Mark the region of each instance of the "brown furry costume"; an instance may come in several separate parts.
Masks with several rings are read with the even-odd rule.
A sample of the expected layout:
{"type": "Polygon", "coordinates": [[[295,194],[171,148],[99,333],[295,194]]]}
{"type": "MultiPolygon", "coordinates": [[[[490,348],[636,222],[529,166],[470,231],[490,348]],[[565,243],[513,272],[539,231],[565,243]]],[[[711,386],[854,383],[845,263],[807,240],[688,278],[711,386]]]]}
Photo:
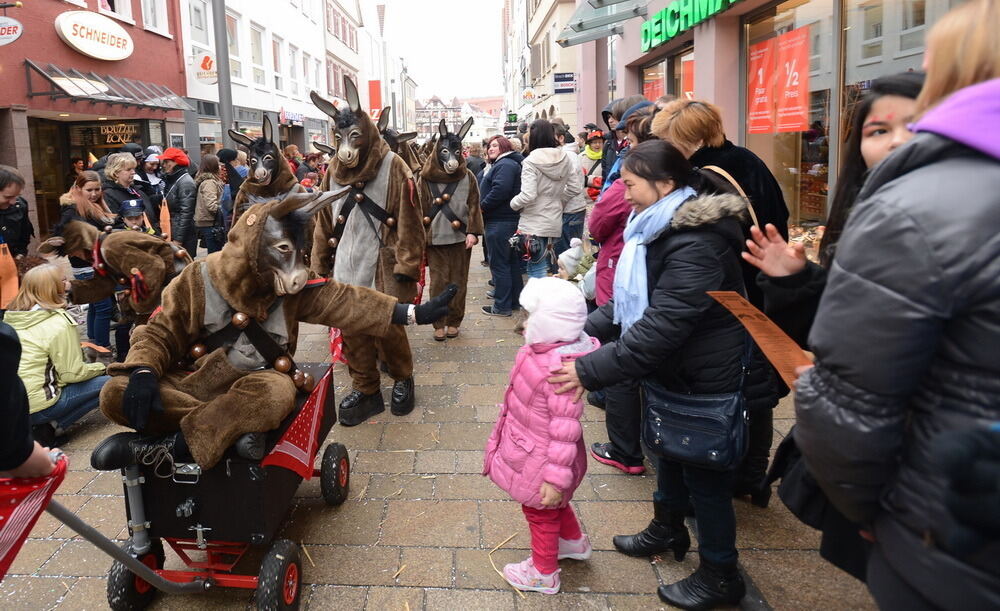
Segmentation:
{"type": "Polygon", "coordinates": [[[461,158],[459,168],[449,175],[441,166],[436,152],[428,157],[421,171],[418,183],[418,191],[424,222],[430,217],[434,199],[428,183],[436,183],[442,191],[447,185],[468,179],[466,201],[451,200],[450,206],[458,215],[460,207],[466,208],[467,216],[465,231],[452,230],[443,214],[439,213],[426,231],[428,268],[431,276],[431,294],[436,295],[453,283],[460,288],[450,303],[447,318],[433,322],[434,329],[449,327],[458,328],[464,319],[471,252],[465,245],[465,234],[480,236],[484,233],[484,225],[479,202],[478,184],[475,177],[467,167],[465,159],[461,158]],[[438,228],[443,222],[446,227],[443,231],[438,228]]]}
{"type": "Polygon", "coordinates": [[[416,151],[411,142],[403,142],[400,145],[398,154],[402,157],[404,161],[413,173],[416,174],[421,171],[422,164],[420,160],[418,159],[416,151]]]}
{"type": "MultiPolygon", "coordinates": [[[[119,301],[123,314],[140,324],[144,323],[151,313],[160,303],[162,291],[168,282],[180,273],[181,269],[191,261],[189,254],[178,255],[179,248],[162,238],[141,232],[126,230],[118,230],[104,236],[101,243],[100,254],[107,274],[103,275],[96,268],[94,278],[87,280],[72,280],[70,293],[72,302],[80,304],[92,303],[115,295],[117,285],[130,286],[134,270],[140,272],[146,295],[129,295],[129,299],[119,301]]],[[[60,252],[68,254],[82,251],[90,255],[101,234],[93,225],[81,221],[70,221],[62,226],[59,237],[64,241],[62,245],[53,244],[52,238],[39,246],[39,253],[45,257],[60,252]]]]}
{"type": "MultiPolygon", "coordinates": [[[[252,205],[230,232],[224,249],[188,266],[163,292],[163,310],[136,331],[126,362],[108,367],[112,378],[101,391],[101,410],[116,423],[129,425],[122,411],[122,398],[133,369],[148,366],[159,378],[163,412],[150,412],[148,433],[166,433],[180,429],[197,463],[204,468],[212,467],[241,434],[273,430],[294,407],[296,390],[290,376],[270,369],[244,371],[233,366],[222,347],[191,362],[188,351],[208,334],[204,325],[208,293],[204,279],[206,273],[217,293],[233,311],[245,313],[265,324],[271,306],[277,306],[274,285],[258,268],[261,238],[268,214],[280,218],[295,204],[286,200],[252,205]]],[[[352,334],[382,337],[397,326],[389,324],[397,299],[363,288],[348,286],[331,281],[322,286],[283,296],[280,306],[285,318],[281,330],[287,337],[287,353],[294,357],[299,321],[338,327],[352,334]]]]}
{"type": "Polygon", "coordinates": [[[305,188],[299,184],[288,162],[283,156],[279,155],[276,160],[278,172],[267,185],[255,182],[252,171],[243,182],[234,199],[233,206],[233,218],[232,223],[235,227],[241,214],[253,204],[260,203],[283,197],[290,193],[305,192],[305,188]]]}
{"type": "MultiPolygon", "coordinates": [[[[371,248],[378,250],[374,288],[403,302],[412,302],[416,296],[416,282],[398,282],[394,274],[417,279],[424,250],[424,229],[416,203],[415,186],[410,170],[400,156],[392,153],[384,209],[395,221],[392,227],[379,224],[379,231],[384,247],[372,238],[371,248]]],[[[391,377],[398,382],[411,377],[413,369],[412,355],[405,329],[399,327],[393,329],[382,339],[344,329],[344,349],[353,383],[353,388],[369,396],[380,391],[380,377],[377,364],[378,357],[387,365],[391,377]]],[[[390,153],[389,147],[381,137],[375,124],[364,111],[355,111],[367,145],[355,167],[346,168],[336,155],[332,157],[321,187],[328,191],[333,184],[348,185],[371,181],[378,175],[382,163],[390,153]]],[[[317,214],[310,266],[313,271],[324,277],[333,275],[336,250],[329,242],[337,222],[329,206],[317,214]]],[[[350,214],[360,215],[360,209],[350,214]]]]}

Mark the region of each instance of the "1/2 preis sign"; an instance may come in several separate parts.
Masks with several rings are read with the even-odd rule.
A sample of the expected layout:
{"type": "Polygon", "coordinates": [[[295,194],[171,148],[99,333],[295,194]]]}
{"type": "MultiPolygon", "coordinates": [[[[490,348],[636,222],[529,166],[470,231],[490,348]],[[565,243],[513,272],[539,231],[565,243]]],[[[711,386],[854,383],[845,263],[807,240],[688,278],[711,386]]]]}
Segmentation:
{"type": "Polygon", "coordinates": [[[93,58],[108,61],[119,61],[130,57],[134,50],[134,44],[128,33],[115,21],[100,14],[88,11],[69,11],[59,14],[54,23],[57,33],[64,42],[78,52],[93,58]]]}
{"type": "Polygon", "coordinates": [[[0,47],[14,42],[23,34],[23,25],[15,19],[4,16],[0,16],[0,47]]]}

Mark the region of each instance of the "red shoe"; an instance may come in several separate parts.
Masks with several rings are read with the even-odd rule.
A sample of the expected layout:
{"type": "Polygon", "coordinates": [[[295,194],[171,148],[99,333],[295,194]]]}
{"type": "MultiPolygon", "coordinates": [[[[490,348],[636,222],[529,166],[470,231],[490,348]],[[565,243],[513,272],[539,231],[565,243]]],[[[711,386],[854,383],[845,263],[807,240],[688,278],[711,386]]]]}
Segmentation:
{"type": "Polygon", "coordinates": [[[591,447],[591,454],[597,461],[615,468],[629,475],[640,475],[645,472],[645,468],[643,464],[627,464],[618,458],[614,453],[612,444],[609,442],[604,443],[594,443],[591,447]]]}

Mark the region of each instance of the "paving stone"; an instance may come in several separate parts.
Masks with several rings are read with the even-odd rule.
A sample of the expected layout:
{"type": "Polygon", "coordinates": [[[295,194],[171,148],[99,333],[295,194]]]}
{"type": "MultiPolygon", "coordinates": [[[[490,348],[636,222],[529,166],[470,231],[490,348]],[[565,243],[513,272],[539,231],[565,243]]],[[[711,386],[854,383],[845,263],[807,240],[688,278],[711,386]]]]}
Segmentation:
{"type": "Polygon", "coordinates": [[[659,601],[658,595],[654,594],[636,595],[607,595],[607,602],[608,608],[612,611],[646,611],[675,609],[659,601]]]}
{"type": "Polygon", "coordinates": [[[492,424],[495,423],[499,415],[500,406],[496,404],[475,406],[476,421],[492,424]]]}
{"type": "MultiPolygon", "coordinates": [[[[38,519],[29,535],[32,538],[47,538],[51,536],[59,529],[63,526],[61,522],[46,512],[43,512],[38,519]]],[[[74,513],[82,507],[92,497],[80,495],[76,496],[66,495],[53,499],[74,513]]]]}
{"type": "Polygon", "coordinates": [[[423,415],[423,422],[476,422],[476,408],[467,406],[446,405],[448,406],[437,406],[425,408],[423,415]]]}
{"type": "Polygon", "coordinates": [[[499,609],[514,609],[516,594],[511,590],[504,592],[494,592],[467,590],[426,590],[425,595],[425,602],[427,611],[452,611],[460,609],[464,611],[493,611],[499,609]]]}
{"type": "Polygon", "coordinates": [[[443,548],[403,547],[401,557],[400,566],[403,570],[396,579],[398,584],[406,586],[435,587],[451,587],[453,582],[453,548],[443,548]]]}
{"type": "Polygon", "coordinates": [[[409,450],[414,451],[419,447],[426,449],[432,448],[439,433],[439,424],[390,423],[385,425],[385,431],[379,447],[380,450],[409,450]]]}
{"type": "Polygon", "coordinates": [[[217,588],[207,593],[190,595],[169,595],[161,593],[157,595],[149,608],[152,611],[231,611],[257,609],[252,603],[254,599],[254,592],[245,590],[228,588],[217,588]]]}
{"type": "Polygon", "coordinates": [[[625,474],[615,475],[596,474],[589,477],[591,483],[599,500],[612,501],[651,501],[653,493],[656,488],[656,476],[651,474],[638,476],[625,474]]]}
{"type": "Polygon", "coordinates": [[[121,472],[116,471],[114,472],[103,472],[96,475],[84,488],[82,493],[92,495],[111,495],[124,496],[124,489],[121,472]]]}
{"type": "Polygon", "coordinates": [[[364,545],[373,544],[378,540],[379,526],[383,512],[383,503],[380,499],[360,503],[352,498],[339,507],[330,507],[322,499],[302,498],[283,525],[281,536],[297,542],[309,544],[347,544],[364,545]]]}
{"type": "Polygon", "coordinates": [[[503,399],[503,389],[499,389],[494,385],[469,385],[461,388],[458,398],[459,405],[481,405],[493,403],[500,403],[503,399]]]}
{"type": "Polygon", "coordinates": [[[482,501],[480,505],[480,510],[483,535],[479,547],[489,550],[516,533],[515,537],[505,544],[504,548],[525,549],[530,549],[530,533],[520,504],[513,501],[482,501]]]}
{"type": "Polygon", "coordinates": [[[365,608],[373,611],[396,610],[409,609],[413,611],[424,608],[424,590],[419,588],[383,587],[371,587],[368,593],[367,603],[365,608]]]}
{"type": "Polygon", "coordinates": [[[319,610],[332,609],[359,610],[364,607],[368,591],[368,587],[327,586],[317,585],[312,588],[310,596],[305,607],[309,609],[319,610]]]}
{"type": "Polygon", "coordinates": [[[397,453],[381,451],[359,451],[352,463],[352,471],[364,473],[391,473],[412,472],[414,463],[414,452],[401,452],[397,453]]]}
{"type": "Polygon", "coordinates": [[[106,588],[106,580],[101,578],[79,578],[69,591],[62,599],[57,608],[68,611],[102,611],[108,608],[106,588]]]}
{"type": "Polygon", "coordinates": [[[455,473],[456,452],[452,451],[436,450],[427,450],[416,453],[416,462],[414,471],[418,473],[455,473]]]}
{"type": "Polygon", "coordinates": [[[773,419],[795,419],[794,404],[794,393],[790,393],[779,400],[778,404],[774,409],[773,419]]]}
{"type": "Polygon", "coordinates": [[[446,423],[440,425],[441,429],[439,434],[440,444],[433,449],[477,450],[482,453],[493,426],[482,423],[446,423]]]}
{"type": "Polygon", "coordinates": [[[416,385],[422,388],[428,386],[438,386],[447,384],[446,376],[447,374],[436,372],[422,372],[418,374],[415,373],[415,381],[416,385]]]}
{"type": "Polygon", "coordinates": [[[585,531],[589,535],[593,548],[600,550],[613,550],[612,536],[622,534],[632,534],[643,530],[649,523],[653,515],[653,507],[651,501],[641,502],[620,501],[614,503],[581,501],[576,503],[577,512],[585,531]],[[607,519],[612,515],[615,519],[607,519]]]}
{"type": "Polygon", "coordinates": [[[367,498],[391,500],[398,499],[429,499],[434,497],[434,479],[424,479],[424,477],[437,477],[435,476],[424,476],[420,474],[407,473],[399,476],[377,474],[373,475],[365,495],[367,498]]]}
{"type": "Polygon", "coordinates": [[[602,592],[654,592],[659,584],[656,574],[648,559],[628,557],[616,552],[595,551],[589,561],[562,561],[561,566],[562,570],[561,577],[563,591],[568,592],[580,591],[580,587],[588,589],[583,591],[602,592]]]}
{"type": "Polygon", "coordinates": [[[388,505],[388,512],[382,527],[382,536],[380,543],[386,545],[471,547],[479,545],[479,523],[476,501],[425,501],[389,500],[388,505]]]}
{"type": "Polygon", "coordinates": [[[334,545],[307,546],[315,567],[306,560],[303,565],[305,582],[309,583],[335,585],[394,585],[393,576],[398,569],[399,549],[394,547],[373,546],[369,547],[334,545]]]}
{"type": "Polygon", "coordinates": [[[508,499],[509,495],[498,487],[486,477],[479,475],[440,475],[435,480],[435,487],[434,496],[443,499],[480,499],[503,500],[508,499]]]}
{"type": "Polygon", "coordinates": [[[105,575],[112,562],[109,557],[97,551],[90,542],[82,541],[70,541],[63,546],[49,561],[38,570],[38,575],[79,576],[87,576],[96,577],[105,575]]]}
{"type": "MultiPolygon", "coordinates": [[[[118,538],[119,533],[127,526],[127,521],[124,501],[124,497],[93,497],[81,509],[75,512],[82,520],[99,531],[102,535],[114,539],[118,538]]],[[[55,532],[54,537],[66,539],[73,538],[78,539],[82,538],[67,526],[63,526],[55,532]]]]}
{"type": "MultiPolygon", "coordinates": [[[[493,568],[490,562],[490,553],[491,549],[459,549],[455,551],[455,587],[460,588],[492,589],[499,590],[510,590],[510,586],[493,568]]],[[[511,549],[509,542],[505,547],[494,552],[491,558],[501,572],[505,564],[523,561],[529,554],[528,550],[511,549]]]]}
{"type": "Polygon", "coordinates": [[[483,468],[483,448],[485,448],[485,440],[482,447],[476,451],[460,451],[456,452],[456,464],[455,473],[480,474],[483,468]]]}
{"type": "Polygon", "coordinates": [[[773,420],[773,425],[776,432],[776,436],[784,437],[788,435],[792,427],[795,423],[795,418],[783,418],[779,419],[777,418],[773,420]]]}
{"type": "Polygon", "coordinates": [[[92,471],[67,471],[62,483],[56,491],[54,495],[60,496],[73,495],[78,493],[94,479],[97,474],[92,471]]]}
{"type": "Polygon", "coordinates": [[[31,575],[41,566],[52,557],[55,552],[63,545],[64,541],[56,540],[27,539],[24,543],[8,570],[9,575],[31,575]]]}
{"type": "Polygon", "coordinates": [[[763,509],[744,502],[735,502],[737,525],[737,547],[741,549],[745,548],[764,549],[818,549],[821,533],[806,525],[793,516],[775,495],[768,508],[763,509]]]}
{"type": "Polygon", "coordinates": [[[877,609],[864,584],[831,566],[814,551],[749,551],[740,554],[740,561],[768,602],[776,611],[806,609],[877,609]]]}
{"type": "Polygon", "coordinates": [[[9,576],[0,583],[0,605],[5,609],[51,609],[67,591],[75,584],[76,580],[72,578],[60,577],[50,578],[9,576]]]}
{"type": "Polygon", "coordinates": [[[335,426],[329,435],[328,440],[332,442],[338,442],[351,449],[356,449],[373,450],[378,448],[384,428],[385,424],[374,424],[370,422],[366,422],[359,425],[351,427],[335,426]]]}
{"type": "Polygon", "coordinates": [[[416,392],[416,404],[419,409],[427,410],[425,409],[435,410],[444,409],[456,405],[456,401],[457,391],[456,387],[448,382],[448,377],[446,374],[445,379],[445,384],[436,386],[422,385],[418,386],[416,392]]]}
{"type": "Polygon", "coordinates": [[[570,593],[563,587],[558,595],[548,595],[530,592],[525,594],[524,598],[515,595],[517,611],[560,611],[568,609],[595,611],[604,611],[608,609],[607,596],[599,593],[591,594],[570,593]]]}

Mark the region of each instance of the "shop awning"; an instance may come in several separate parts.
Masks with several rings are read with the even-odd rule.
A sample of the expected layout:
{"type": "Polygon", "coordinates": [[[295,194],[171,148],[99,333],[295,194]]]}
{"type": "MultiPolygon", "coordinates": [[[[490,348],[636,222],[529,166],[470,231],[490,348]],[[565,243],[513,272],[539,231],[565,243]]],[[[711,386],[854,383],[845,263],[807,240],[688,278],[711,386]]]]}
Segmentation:
{"type": "Polygon", "coordinates": [[[647,12],[648,0],[589,0],[578,6],[557,39],[557,43],[563,47],[567,47],[607,37],[616,34],[620,34],[624,31],[620,24],[628,19],[645,16],[647,12]]]}
{"type": "Polygon", "coordinates": [[[158,84],[107,75],[99,75],[93,72],[84,73],[74,69],[64,69],[50,63],[42,66],[26,58],[25,67],[29,97],[48,96],[53,99],[67,98],[76,101],[85,101],[164,110],[196,110],[179,96],[167,87],[158,84]],[[40,91],[35,85],[33,75],[37,75],[45,81],[48,88],[40,91]]]}

